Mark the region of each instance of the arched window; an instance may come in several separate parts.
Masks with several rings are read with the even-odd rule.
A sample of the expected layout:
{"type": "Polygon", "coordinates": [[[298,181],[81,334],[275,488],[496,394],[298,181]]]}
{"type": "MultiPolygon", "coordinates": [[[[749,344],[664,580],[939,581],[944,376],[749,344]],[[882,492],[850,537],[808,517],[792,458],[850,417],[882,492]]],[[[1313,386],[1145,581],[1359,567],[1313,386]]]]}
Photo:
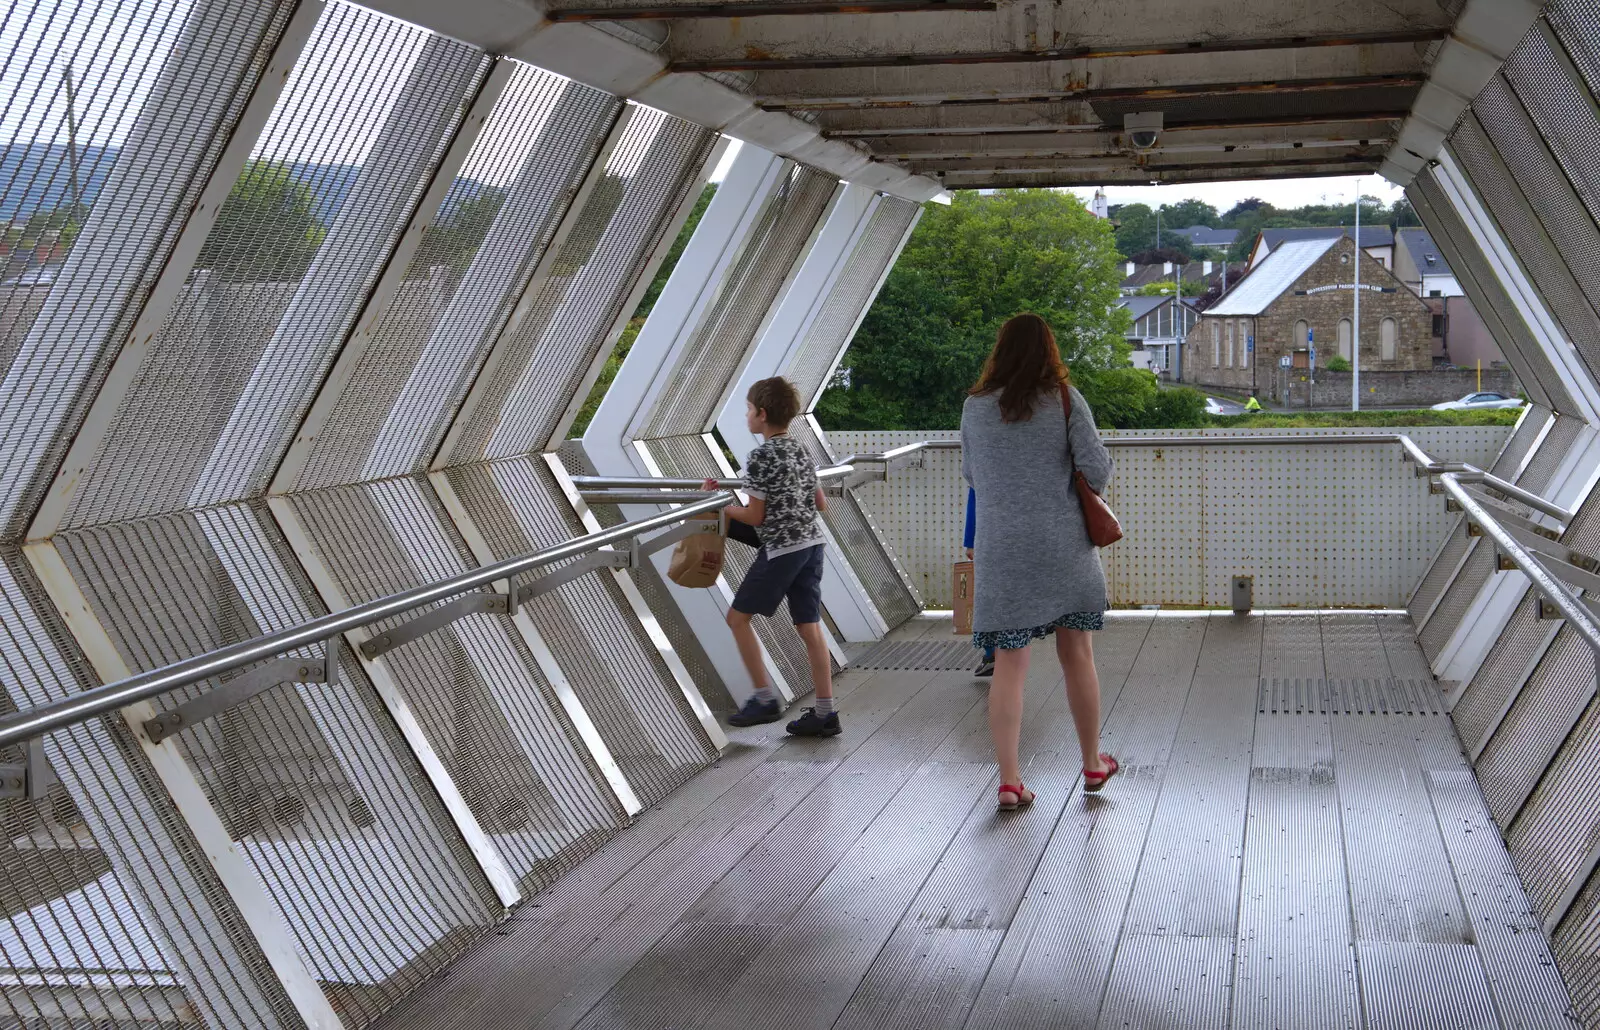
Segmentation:
{"type": "Polygon", "coordinates": [[[1221,334],[1220,323],[1213,321],[1211,325],[1212,359],[1211,363],[1212,367],[1217,367],[1220,363],[1220,346],[1221,334]]]}
{"type": "Polygon", "coordinates": [[[1294,337],[1289,348],[1291,352],[1299,349],[1308,346],[1308,337],[1310,330],[1309,323],[1302,318],[1295,323],[1294,332],[1294,337]]]}
{"type": "Polygon", "coordinates": [[[1350,318],[1340,319],[1338,326],[1338,355],[1348,360],[1352,358],[1352,349],[1353,327],[1350,318]]]}
{"type": "Polygon", "coordinates": [[[1382,361],[1395,361],[1397,356],[1397,344],[1398,328],[1396,320],[1391,317],[1386,317],[1381,321],[1380,350],[1380,356],[1382,361]]]}

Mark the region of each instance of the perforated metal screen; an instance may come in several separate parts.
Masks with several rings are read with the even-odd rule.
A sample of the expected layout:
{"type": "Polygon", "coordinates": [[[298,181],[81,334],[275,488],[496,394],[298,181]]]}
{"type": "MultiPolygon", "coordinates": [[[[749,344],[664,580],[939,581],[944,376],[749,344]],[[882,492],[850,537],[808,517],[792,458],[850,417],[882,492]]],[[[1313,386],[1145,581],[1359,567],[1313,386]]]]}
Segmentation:
{"type": "MultiPolygon", "coordinates": [[[[281,912],[314,974],[354,1025],[368,1022],[462,952],[499,915],[498,901],[349,651],[341,655],[338,683],[278,686],[175,738],[234,841],[281,912]]],[[[263,507],[228,506],[64,534],[55,539],[63,560],[130,670],[145,670],[301,622],[324,612],[263,507]]],[[[219,684],[208,683],[159,698],[157,708],[171,709],[219,684]]],[[[321,660],[320,648],[289,657],[321,660]]]]}
{"type": "MultiPolygon", "coordinates": [[[[1506,833],[1507,843],[1532,901],[1541,915],[1548,916],[1578,875],[1600,829],[1600,814],[1593,803],[1600,790],[1600,707],[1591,704],[1540,779],[1524,807],[1506,833]]],[[[1547,737],[1530,741],[1532,748],[1549,741],[1547,737]]],[[[1553,654],[1552,661],[1564,658],[1553,654]]]]}
{"type": "Polygon", "coordinates": [[[19,537],[47,486],[112,359],[133,326],[140,300],[153,286],[287,20],[290,3],[149,0],[122,17],[104,17],[104,5],[93,0],[25,0],[9,5],[1,47],[0,90],[10,138],[0,176],[0,204],[12,226],[0,293],[0,537],[19,537]]]}
{"type": "Polygon", "coordinates": [[[374,330],[348,383],[337,387],[338,403],[327,423],[318,428],[313,452],[292,487],[299,490],[401,474],[424,468],[443,438],[447,424],[512,311],[622,105],[615,97],[520,63],[438,209],[385,314],[374,330]]]}
{"type": "Polygon", "coordinates": [[[1579,896],[1567,918],[1553,935],[1552,949],[1569,987],[1575,1012],[1583,1025],[1592,1025],[1600,1020],[1600,872],[1591,877],[1585,889],[1579,896]]]}
{"type": "Polygon", "coordinates": [[[702,167],[717,136],[708,130],[648,108],[629,105],[626,122],[547,268],[521,303],[524,310],[501,341],[440,463],[446,465],[541,451],[551,444],[589,371],[621,331],[626,306],[650,259],[690,191],[702,186],[702,167]]]}
{"type": "MultiPolygon", "coordinates": [[[[374,675],[390,675],[475,815],[514,872],[530,887],[541,886],[597,846],[624,818],[615,797],[584,748],[527,645],[503,616],[476,614],[386,654],[374,663],[374,675]]],[[[460,573],[475,564],[424,480],[402,478],[299,495],[291,503],[304,524],[312,551],[302,558],[325,571],[348,603],[358,603],[460,573]]],[[[398,620],[374,628],[379,635],[398,620]]]]}
{"type": "Polygon", "coordinates": [[[794,166],[789,172],[743,241],[740,253],[720,285],[718,295],[684,346],[670,380],[657,396],[642,435],[646,439],[686,436],[709,431],[730,383],[735,380],[760,330],[809,243],[838,184],[836,179],[802,166],[794,166]]]}
{"type": "Polygon", "coordinates": [[[1570,414],[1576,410],[1567,390],[1498,277],[1492,271],[1480,247],[1455,212],[1429,170],[1419,175],[1407,193],[1477,312],[1491,332],[1534,404],[1570,414]]]}
{"type": "Polygon", "coordinates": [[[1539,656],[1549,637],[1551,625],[1537,618],[1537,593],[1529,591],[1517,608],[1476,674],[1451,712],[1463,745],[1470,753],[1485,743],[1488,735],[1501,718],[1516,691],[1522,687],[1530,670],[1530,662],[1539,656]]]}
{"type": "MultiPolygon", "coordinates": [[[[527,610],[633,789],[647,805],[660,800],[717,755],[671,673],[619,591],[609,572],[584,577],[528,602],[527,610]]],[[[499,559],[515,557],[583,535],[584,529],[561,494],[550,470],[537,458],[520,458],[450,470],[449,481],[471,521],[499,559]]]]}
{"type": "MultiPolygon", "coordinates": [[[[119,716],[83,723],[44,738],[45,754],[59,781],[41,801],[0,799],[0,958],[10,982],[0,991],[0,1021],[19,1028],[59,1025],[64,1012],[86,1027],[195,1023],[218,1030],[239,1026],[294,1028],[303,1025],[221,882],[141,749],[119,716]]],[[[98,683],[31,570],[14,548],[0,553],[0,658],[6,692],[0,695],[0,711],[8,712],[66,698],[98,683]]],[[[0,749],[0,762],[21,762],[22,749],[0,749]]]]}
{"type": "Polygon", "coordinates": [[[329,5],[169,312],[74,490],[62,524],[69,528],[240,498],[261,492],[412,214],[488,60],[482,51],[337,0],[329,5]]]}
{"type": "Polygon", "coordinates": [[[908,201],[883,195],[879,200],[868,225],[818,316],[811,325],[795,356],[783,373],[795,384],[802,398],[811,401],[819,396],[829,371],[850,342],[850,337],[874,296],[881,279],[917,217],[920,206],[908,201]]]}

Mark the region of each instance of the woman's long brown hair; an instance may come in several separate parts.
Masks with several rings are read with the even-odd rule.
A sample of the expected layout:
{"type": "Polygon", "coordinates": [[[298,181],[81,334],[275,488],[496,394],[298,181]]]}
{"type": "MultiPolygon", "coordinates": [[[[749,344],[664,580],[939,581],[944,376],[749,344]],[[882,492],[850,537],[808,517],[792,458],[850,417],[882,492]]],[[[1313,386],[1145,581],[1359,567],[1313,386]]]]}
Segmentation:
{"type": "Polygon", "coordinates": [[[975,397],[999,392],[999,405],[1004,423],[1031,420],[1035,404],[1046,391],[1054,393],[1060,383],[1069,382],[1069,373],[1061,360],[1054,335],[1047,322],[1037,314],[1025,313],[1012,317],[999,330],[996,343],[977,382],[968,392],[975,397]]]}

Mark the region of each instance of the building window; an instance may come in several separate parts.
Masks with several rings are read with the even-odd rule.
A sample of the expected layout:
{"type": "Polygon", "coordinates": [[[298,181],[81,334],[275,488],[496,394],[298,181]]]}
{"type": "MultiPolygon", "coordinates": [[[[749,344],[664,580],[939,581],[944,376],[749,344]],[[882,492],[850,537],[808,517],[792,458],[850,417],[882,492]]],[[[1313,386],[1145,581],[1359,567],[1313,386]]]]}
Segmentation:
{"type": "Polygon", "coordinates": [[[1338,327],[1338,355],[1350,361],[1352,357],[1352,347],[1353,329],[1351,320],[1347,318],[1339,320],[1338,327]]]}
{"type": "Polygon", "coordinates": [[[1212,359],[1211,363],[1212,367],[1217,367],[1220,363],[1220,323],[1214,321],[1211,325],[1212,359]]]}
{"type": "Polygon", "coordinates": [[[1432,336],[1437,337],[1443,337],[1445,334],[1445,316],[1441,314],[1436,314],[1432,316],[1432,336]]]}
{"type": "Polygon", "coordinates": [[[1291,343],[1290,351],[1293,351],[1303,346],[1307,346],[1310,329],[1308,322],[1304,319],[1296,321],[1294,329],[1294,337],[1291,343]]]}
{"type": "Polygon", "coordinates": [[[1398,327],[1395,319],[1391,317],[1386,317],[1381,321],[1380,350],[1380,358],[1384,361],[1396,361],[1398,327]]]}
{"type": "Polygon", "coordinates": [[[1234,363],[1235,333],[1235,324],[1232,320],[1225,322],[1226,352],[1226,367],[1233,367],[1234,363]]]}

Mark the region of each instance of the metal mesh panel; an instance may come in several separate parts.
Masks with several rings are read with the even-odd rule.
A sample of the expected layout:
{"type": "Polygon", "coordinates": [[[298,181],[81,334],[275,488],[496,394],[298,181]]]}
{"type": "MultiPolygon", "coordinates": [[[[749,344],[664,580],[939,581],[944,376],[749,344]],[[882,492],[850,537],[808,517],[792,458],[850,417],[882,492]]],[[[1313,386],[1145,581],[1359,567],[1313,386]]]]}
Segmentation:
{"type": "Polygon", "coordinates": [[[850,342],[850,337],[874,296],[882,276],[920,211],[920,206],[910,201],[885,196],[881,198],[866,230],[829,295],[822,310],[809,329],[795,358],[783,374],[795,384],[802,398],[810,400],[817,397],[832,366],[850,342]]]}
{"type": "Polygon", "coordinates": [[[1535,406],[1527,411],[1505,444],[1489,471],[1503,478],[1513,478],[1538,439],[1541,431],[1551,414],[1535,406]]]}
{"type": "MultiPolygon", "coordinates": [[[[847,492],[845,496],[831,499],[823,517],[835,541],[839,546],[885,622],[892,628],[917,615],[921,609],[921,605],[906,583],[895,559],[852,493],[847,492]]],[[[816,463],[831,462],[832,457],[803,417],[790,425],[791,435],[805,446],[816,463]]]]}
{"type": "Polygon", "coordinates": [[[373,336],[296,485],[297,490],[419,471],[431,458],[494,338],[499,334],[620,109],[619,99],[527,65],[519,65],[443,202],[395,297],[373,336]]]}
{"type": "MultiPolygon", "coordinates": [[[[499,904],[390,718],[346,651],[337,683],[278,686],[175,738],[242,854],[250,862],[337,1008],[359,1024],[369,1021],[462,952],[494,919],[499,904]]],[[[263,509],[236,505],[59,535],[55,541],[64,561],[130,670],[146,670],[299,623],[324,613],[307,584],[291,571],[292,557],[263,509]]],[[[157,709],[171,709],[218,685],[214,682],[158,698],[157,709]]],[[[320,648],[297,656],[320,660],[320,648]]]]}
{"type": "MultiPolygon", "coordinates": [[[[525,607],[631,786],[646,804],[655,804],[718,754],[665,664],[622,597],[610,572],[598,571],[536,598],[525,607]]],[[[522,458],[452,470],[449,479],[468,514],[499,561],[583,536],[585,530],[562,497],[552,474],[539,459],[522,458]]]]}
{"type": "MultiPolygon", "coordinates": [[[[1435,660],[1458,626],[1473,601],[1495,571],[1496,560],[1493,548],[1479,545],[1447,588],[1437,610],[1419,635],[1419,642],[1430,660],[1435,660]]],[[[1544,494],[1561,463],[1585,426],[1581,419],[1558,417],[1521,476],[1515,480],[1518,485],[1537,494],[1544,494]]]]}
{"type": "MultiPolygon", "coordinates": [[[[1525,35],[1501,70],[1506,81],[1510,83],[1543,140],[1551,150],[1593,219],[1600,218],[1600,170],[1594,167],[1600,152],[1600,121],[1592,99],[1565,71],[1564,62],[1560,62],[1542,33],[1535,31],[1525,35]]],[[[1543,196],[1536,190],[1527,190],[1536,202],[1552,202],[1556,198],[1543,196]]],[[[1491,82],[1491,89],[1500,90],[1499,82],[1491,82]]]]}
{"type": "Polygon", "coordinates": [[[1349,115],[1368,112],[1403,112],[1411,108],[1418,90],[1417,86],[1395,85],[1294,93],[1267,90],[1198,97],[1148,98],[1092,101],[1092,106],[1098,118],[1106,124],[1121,125],[1125,113],[1158,110],[1164,112],[1166,125],[1174,126],[1187,122],[1213,122],[1221,120],[1252,120],[1317,115],[1349,115]]]}
{"type": "Polygon", "coordinates": [[[1546,6],[1544,14],[1550,26],[1585,79],[1591,93],[1600,94],[1600,4],[1593,0],[1559,0],[1546,6]]]}
{"type": "MultiPolygon", "coordinates": [[[[1500,137],[1509,137],[1521,148],[1537,147],[1538,153],[1526,149],[1515,152],[1499,151],[1475,118],[1466,118],[1452,139],[1452,146],[1469,178],[1543,297],[1551,314],[1557,319],[1592,373],[1600,367],[1600,323],[1551,237],[1565,245],[1574,232],[1561,229],[1560,225],[1542,224],[1532,214],[1523,186],[1534,192],[1570,190],[1541,144],[1505,130],[1512,121],[1484,100],[1495,90],[1491,83],[1473,107],[1500,137]]],[[[1575,214],[1581,210],[1575,203],[1559,223],[1576,227],[1575,214]]]]}
{"type": "MultiPolygon", "coordinates": [[[[389,652],[378,660],[416,716],[424,734],[462,792],[469,807],[514,871],[531,888],[542,886],[600,844],[625,817],[614,796],[568,722],[534,658],[505,617],[479,613],[389,652]]],[[[475,564],[423,480],[398,479],[295,496],[293,503],[305,524],[314,553],[308,558],[322,565],[352,604],[458,574],[475,564]]],[[[379,636],[390,622],[373,628],[379,636]]]]}
{"type": "Polygon", "coordinates": [[[838,184],[837,179],[798,164],[791,169],[742,243],[741,252],[721,284],[718,295],[684,347],[671,379],[655,401],[644,437],[663,438],[708,432],[730,382],[737,376],[752,345],[809,242],[838,184]]]}
{"type": "MultiPolygon", "coordinates": [[[[754,619],[753,625],[764,646],[796,694],[806,693],[810,683],[809,663],[804,643],[794,629],[786,599],[772,619],[754,619]]],[[[647,441],[649,452],[665,477],[718,477],[722,473],[704,440],[698,435],[647,441]]],[[[736,590],[753,564],[756,551],[745,545],[731,544],[726,549],[723,576],[728,585],[736,590]]]]}
{"type": "Polygon", "coordinates": [[[480,51],[359,7],[330,3],[192,269],[78,486],[62,524],[67,528],[237,499],[263,489],[328,366],[367,298],[462,116],[463,102],[489,63],[480,51]]]}
{"type": "Polygon", "coordinates": [[[134,323],[139,302],[150,290],[265,65],[294,4],[249,0],[152,0],[113,18],[108,12],[124,7],[97,0],[20,0],[7,8],[0,96],[11,138],[0,157],[0,217],[9,222],[6,267],[0,284],[0,537],[20,537],[113,357],[134,323]],[[71,68],[70,114],[64,79],[71,68]]]}
{"type": "MultiPolygon", "coordinates": [[[[9,1027],[65,1026],[102,1028],[192,1022],[219,1029],[236,1027],[298,1028],[304,1026],[180,813],[120,716],[83,722],[42,739],[46,756],[60,780],[42,801],[0,800],[0,965],[7,969],[0,990],[0,1022],[9,1027]]],[[[0,711],[8,712],[68,697],[97,684],[24,560],[13,550],[0,555],[0,644],[6,692],[0,695],[0,711]]],[[[21,749],[0,749],[0,762],[21,761],[21,749]]]]}
{"type": "Polygon", "coordinates": [[[1453,528],[1438,556],[1428,568],[1412,598],[1408,610],[1415,623],[1426,628],[1424,622],[1452,580],[1458,564],[1466,553],[1470,541],[1465,532],[1465,520],[1461,519],[1453,528]]]}
{"type": "Polygon", "coordinates": [[[1568,916],[1552,937],[1552,951],[1571,993],[1573,1009],[1581,1026],[1593,1026],[1600,1023],[1600,873],[1596,873],[1575,902],[1568,916]]]}
{"type": "Polygon", "coordinates": [[[701,188],[703,167],[717,134],[647,107],[629,106],[627,119],[600,175],[541,280],[520,305],[526,312],[498,343],[499,350],[472,409],[466,412],[445,464],[537,452],[549,445],[593,364],[613,346],[635,286],[691,190],[701,188]]]}
{"type": "Polygon", "coordinates": [[[1600,835],[1600,809],[1594,802],[1600,795],[1600,706],[1590,703],[1587,713],[1567,740],[1529,798],[1524,809],[1506,832],[1507,844],[1536,910],[1547,917],[1581,870],[1584,859],[1600,835]]]}
{"type": "Polygon", "coordinates": [[[1484,742],[1513,693],[1521,686],[1530,663],[1548,637],[1550,624],[1537,619],[1537,593],[1529,590],[1451,713],[1463,745],[1470,751],[1484,742]]]}
{"type": "Polygon", "coordinates": [[[1463,288],[1535,403],[1563,412],[1573,412],[1574,406],[1562,381],[1501,282],[1493,272],[1478,245],[1429,171],[1418,176],[1408,194],[1463,288]]]}
{"type": "Polygon", "coordinates": [[[1503,827],[1509,823],[1545,770],[1547,760],[1570,730],[1575,719],[1594,689],[1596,672],[1593,653],[1577,634],[1563,630],[1476,762],[1476,770],[1491,812],[1503,827]]]}

